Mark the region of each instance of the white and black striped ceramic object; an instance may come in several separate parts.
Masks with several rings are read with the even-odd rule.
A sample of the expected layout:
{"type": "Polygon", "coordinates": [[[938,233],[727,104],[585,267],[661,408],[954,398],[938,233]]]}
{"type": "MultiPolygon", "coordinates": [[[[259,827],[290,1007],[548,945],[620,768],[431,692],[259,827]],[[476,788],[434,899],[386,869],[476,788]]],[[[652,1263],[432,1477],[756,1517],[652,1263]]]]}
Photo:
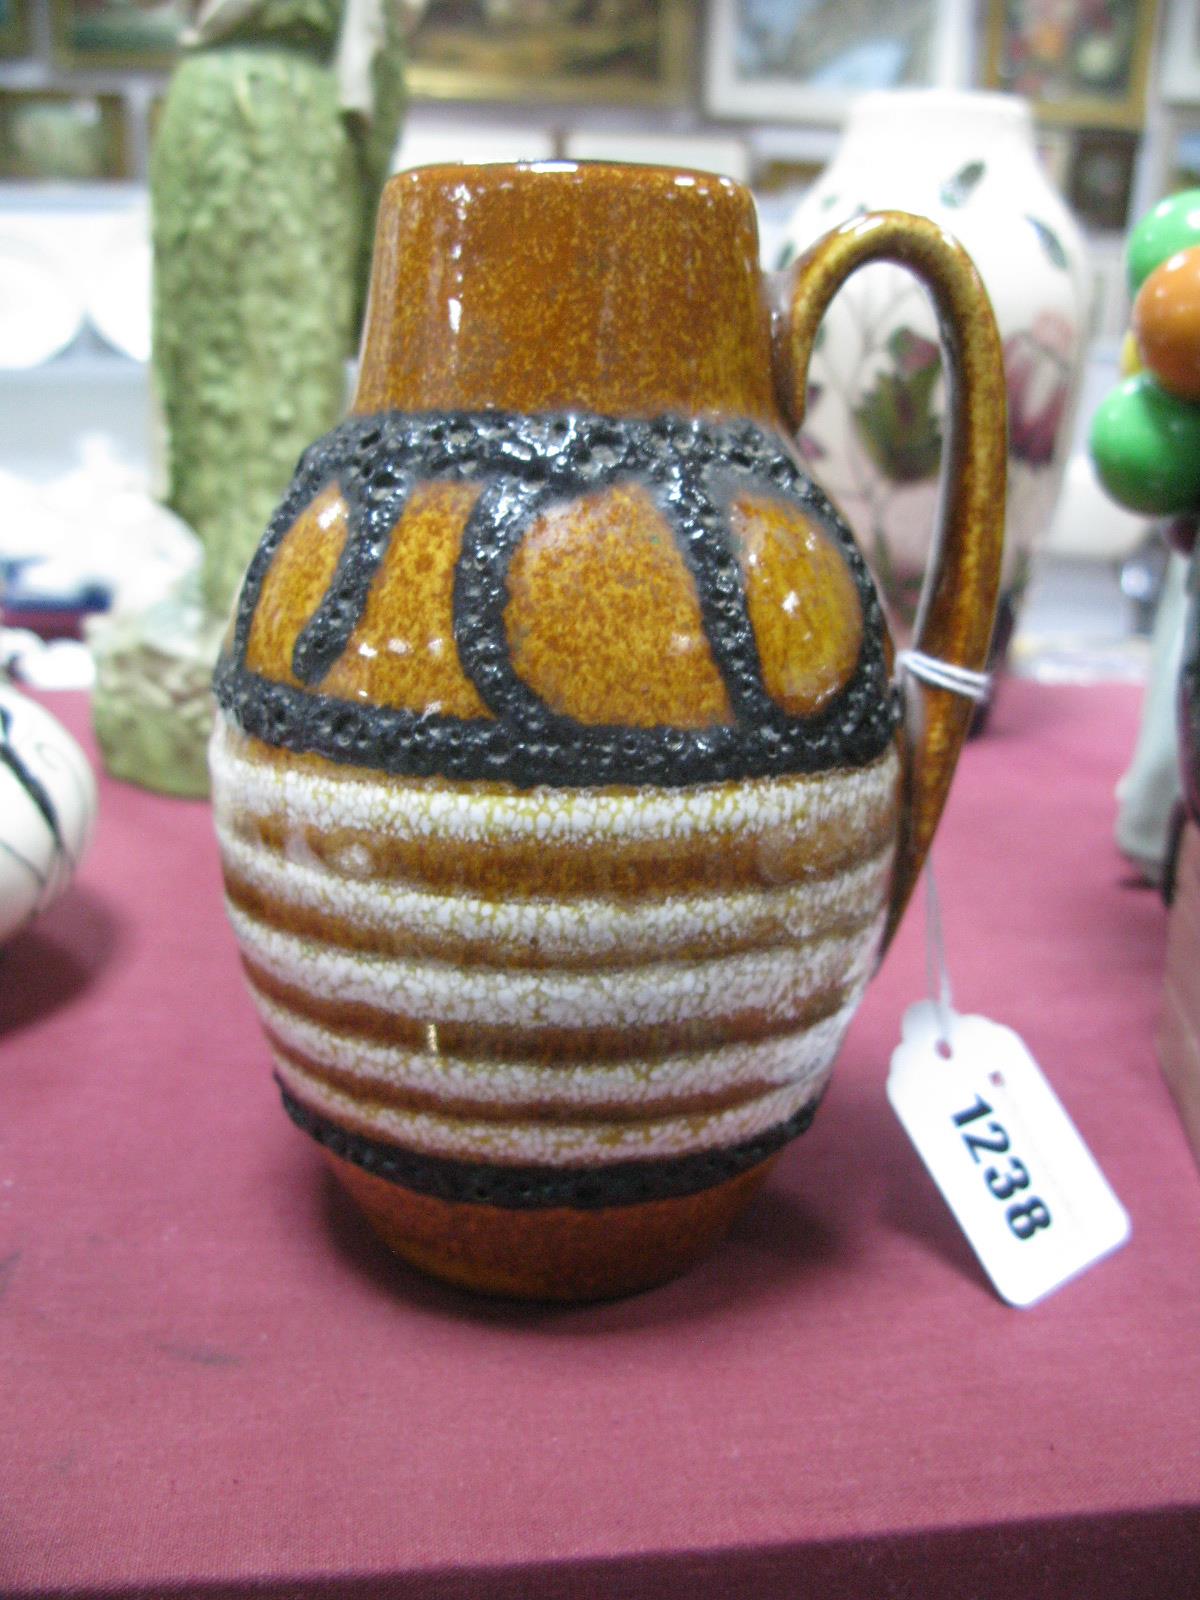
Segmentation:
{"type": "Polygon", "coordinates": [[[0,941],[6,940],[47,907],[66,889],[91,837],[96,809],[96,786],[91,770],[77,743],[51,714],[9,685],[0,685],[0,941]]]}

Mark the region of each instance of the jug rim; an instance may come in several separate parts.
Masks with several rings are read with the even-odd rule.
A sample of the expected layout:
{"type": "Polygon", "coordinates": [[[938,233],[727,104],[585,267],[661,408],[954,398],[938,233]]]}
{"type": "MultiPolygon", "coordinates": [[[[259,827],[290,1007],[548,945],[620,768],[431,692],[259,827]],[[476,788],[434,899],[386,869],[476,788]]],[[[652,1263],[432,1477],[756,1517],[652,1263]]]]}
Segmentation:
{"type": "Polygon", "coordinates": [[[452,177],[489,175],[498,180],[519,175],[572,176],[583,172],[636,174],[649,180],[686,178],[694,182],[682,186],[695,187],[697,182],[735,193],[750,194],[749,186],[729,175],[694,167],[594,158],[545,158],[526,161],[505,162],[437,161],[406,168],[393,174],[388,181],[388,186],[407,180],[439,174],[452,177]]]}

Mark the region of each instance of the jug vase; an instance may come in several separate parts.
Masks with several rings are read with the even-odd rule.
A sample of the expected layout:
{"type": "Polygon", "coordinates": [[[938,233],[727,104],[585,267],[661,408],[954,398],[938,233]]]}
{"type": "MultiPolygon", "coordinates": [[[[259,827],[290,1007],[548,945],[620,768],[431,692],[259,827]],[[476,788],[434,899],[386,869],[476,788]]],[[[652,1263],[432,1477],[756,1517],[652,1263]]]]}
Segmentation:
{"type": "Polygon", "coordinates": [[[772,288],[760,274],[752,198],[731,180],[661,169],[558,163],[539,166],[417,169],[391,180],[381,207],[358,393],[349,419],[310,449],[249,566],[214,684],[220,710],[211,750],[215,811],[231,916],[287,1112],[315,1140],[380,1235],[412,1264],[478,1291],[533,1298],[590,1299],[636,1290],[677,1273],[711,1247],[817,1108],[846,1026],[903,908],[939,816],[971,708],[953,692],[900,686],[879,599],[846,524],[806,474],[790,440],[802,419],[808,358],[825,306],[860,263],[902,261],[929,287],[945,329],[954,400],[942,531],[916,641],[925,652],[972,669],[985,662],[999,572],[1005,470],[1003,369],[987,298],[965,253],[934,225],[894,213],[857,219],[820,243],[772,288]]]}

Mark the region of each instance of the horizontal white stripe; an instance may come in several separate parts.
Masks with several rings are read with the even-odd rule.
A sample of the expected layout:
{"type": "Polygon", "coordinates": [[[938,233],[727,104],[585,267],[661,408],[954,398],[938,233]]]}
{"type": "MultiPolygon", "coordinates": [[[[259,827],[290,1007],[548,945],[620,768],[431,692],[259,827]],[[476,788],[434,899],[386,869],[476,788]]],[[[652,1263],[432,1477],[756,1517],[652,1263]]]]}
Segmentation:
{"type": "Polygon", "coordinates": [[[799,945],[699,961],[655,962],[633,967],[574,972],[557,969],[534,971],[472,967],[375,955],[340,949],[271,928],[227,902],[227,909],[244,954],[277,979],[319,999],[357,1002],[420,1021],[535,1027],[629,1026],[716,1019],[752,1010],[781,1021],[797,1015],[810,997],[835,985],[862,982],[870,971],[882,928],[882,912],[867,929],[849,936],[827,936],[799,945]]]}
{"type": "Polygon", "coordinates": [[[396,840],[435,838],[474,843],[539,843],[576,846],[614,839],[627,843],[683,840],[721,833],[792,840],[807,827],[845,825],[849,839],[880,833],[897,809],[899,762],[893,745],[871,765],[816,774],[705,785],[676,789],[642,787],[627,793],[598,788],[482,792],[418,780],[319,772],[295,763],[246,756],[247,742],[218,712],[209,752],[216,821],[228,832],[239,815],[286,818],[297,830],[349,828],[396,840]]]}
{"type": "Polygon", "coordinates": [[[349,1125],[413,1151],[471,1161],[566,1165],[601,1165],[633,1159],[674,1156],[743,1142],[786,1120],[811,1098],[816,1088],[810,1083],[773,1090],[752,1102],[708,1115],[690,1115],[631,1123],[509,1123],[451,1118],[372,1105],[332,1088],[282,1058],[276,1062],[285,1085],[311,1107],[341,1125],[349,1125]]]}
{"type": "Polygon", "coordinates": [[[463,893],[434,893],[411,889],[393,880],[365,881],[340,874],[321,861],[295,861],[219,828],[221,852],[227,870],[280,903],[339,917],[357,929],[384,934],[400,929],[425,941],[466,940],[536,949],[549,965],[566,958],[617,956],[632,961],[651,954],[666,957],[699,940],[730,942],[798,940],[878,912],[885,898],[893,853],[891,847],[841,873],[781,888],[679,895],[637,903],[592,897],[491,900],[463,893]]]}
{"type": "Polygon", "coordinates": [[[765,1040],[733,1044],[702,1052],[616,1062],[544,1064],[506,1060],[474,1060],[364,1040],[314,1022],[256,991],[254,996],[262,1020],[280,1040],[313,1061],[361,1081],[364,1096],[381,1086],[497,1106],[534,1101],[567,1108],[633,1102],[653,1114],[654,1102],[687,1094],[717,1093],[744,1085],[811,1086],[819,1080],[837,1051],[859,997],[856,993],[838,1012],[796,1033],[765,1040]]]}

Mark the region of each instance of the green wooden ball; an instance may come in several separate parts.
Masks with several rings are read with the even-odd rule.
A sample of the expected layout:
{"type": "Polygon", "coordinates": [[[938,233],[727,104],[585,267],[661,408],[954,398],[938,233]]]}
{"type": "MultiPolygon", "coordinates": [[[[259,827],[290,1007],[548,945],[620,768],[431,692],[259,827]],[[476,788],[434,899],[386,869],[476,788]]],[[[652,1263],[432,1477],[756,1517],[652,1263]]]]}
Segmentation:
{"type": "Polygon", "coordinates": [[[1200,189],[1189,189],[1178,193],[1160,202],[1145,215],[1130,235],[1126,251],[1126,262],[1131,291],[1135,296],[1145,279],[1166,259],[1177,252],[1200,244],[1200,189]]]}
{"type": "Polygon", "coordinates": [[[1093,416],[1089,448],[1106,492],[1130,510],[1155,515],[1173,515],[1200,506],[1200,407],[1172,397],[1144,371],[1124,381],[1105,398],[1093,416]]]}

